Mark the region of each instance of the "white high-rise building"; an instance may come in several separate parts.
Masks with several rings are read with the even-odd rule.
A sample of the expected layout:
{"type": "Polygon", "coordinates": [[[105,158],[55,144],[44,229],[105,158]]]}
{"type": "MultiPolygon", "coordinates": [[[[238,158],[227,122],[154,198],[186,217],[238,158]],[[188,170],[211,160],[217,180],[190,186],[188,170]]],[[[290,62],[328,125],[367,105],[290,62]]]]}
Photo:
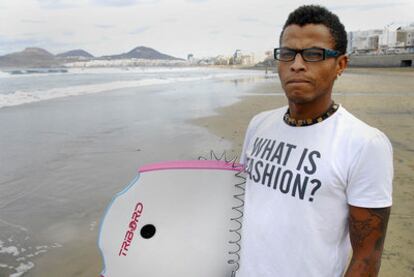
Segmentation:
{"type": "Polygon", "coordinates": [[[351,53],[361,51],[377,51],[379,47],[379,37],[382,33],[382,30],[375,29],[373,30],[358,31],[350,32],[348,34],[348,39],[347,52],[351,53]]]}
{"type": "Polygon", "coordinates": [[[392,23],[386,26],[381,30],[377,29],[371,30],[357,31],[349,32],[347,37],[348,39],[347,52],[357,54],[365,53],[372,54],[401,53],[414,52],[414,23],[405,27],[392,23]]]}

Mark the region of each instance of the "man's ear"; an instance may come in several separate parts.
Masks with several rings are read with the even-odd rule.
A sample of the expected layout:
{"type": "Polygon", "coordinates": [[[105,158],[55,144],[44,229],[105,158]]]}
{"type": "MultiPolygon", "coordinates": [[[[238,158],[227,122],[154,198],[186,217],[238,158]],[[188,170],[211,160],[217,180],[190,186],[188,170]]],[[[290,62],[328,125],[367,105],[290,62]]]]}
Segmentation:
{"type": "Polygon", "coordinates": [[[348,65],[349,59],[350,58],[346,55],[340,55],[342,56],[338,57],[336,73],[337,76],[339,76],[344,72],[348,65]]]}

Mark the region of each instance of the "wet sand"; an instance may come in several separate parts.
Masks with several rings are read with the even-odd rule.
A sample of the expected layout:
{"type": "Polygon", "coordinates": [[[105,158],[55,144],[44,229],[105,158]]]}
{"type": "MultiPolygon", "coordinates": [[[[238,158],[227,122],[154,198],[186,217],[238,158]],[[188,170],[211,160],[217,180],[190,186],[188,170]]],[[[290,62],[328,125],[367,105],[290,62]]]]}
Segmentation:
{"type": "Polygon", "coordinates": [[[99,225],[105,210],[114,195],[125,187],[137,175],[137,168],[144,164],[168,160],[196,159],[201,155],[206,156],[211,149],[220,152],[231,148],[231,143],[223,138],[210,133],[207,129],[190,123],[189,119],[216,114],[215,109],[229,105],[237,101],[237,97],[251,90],[258,81],[250,76],[187,82],[115,90],[103,93],[61,98],[13,107],[0,108],[0,277],[25,272],[24,276],[77,276],[98,276],[103,268],[101,257],[97,244],[99,225]]]}
{"type": "MultiPolygon", "coordinates": [[[[100,222],[105,208],[115,193],[121,190],[134,176],[138,167],[146,163],[174,159],[193,159],[201,155],[207,156],[210,149],[219,152],[226,150],[230,156],[240,153],[246,127],[251,117],[260,111],[282,106],[287,103],[277,80],[275,76],[265,80],[246,78],[224,81],[209,81],[121,90],[95,95],[63,98],[10,108],[0,109],[0,205],[0,245],[11,251],[0,255],[0,275],[12,274],[20,263],[34,266],[23,276],[97,276],[102,269],[101,257],[96,243],[100,222]],[[12,246],[20,252],[14,257],[12,246]],[[2,264],[9,264],[10,268],[1,267],[2,264]]],[[[414,165],[413,150],[414,72],[405,70],[376,70],[352,69],[348,74],[344,74],[337,83],[335,99],[360,118],[384,131],[393,143],[395,168],[394,201],[382,267],[381,276],[410,276],[414,270],[413,231],[414,195],[412,186],[414,165]]]]}
{"type": "MultiPolygon", "coordinates": [[[[414,272],[414,152],[414,69],[377,69],[351,68],[339,78],[334,88],[334,100],[356,116],[369,124],[382,130],[389,138],[393,146],[395,174],[394,180],[393,203],[384,250],[380,275],[386,277],[412,276],[414,272]]],[[[251,92],[256,95],[242,97],[240,101],[230,106],[218,109],[219,115],[202,118],[192,121],[201,126],[207,127],[211,132],[234,143],[229,152],[237,154],[241,152],[245,129],[252,116],[261,111],[277,108],[287,104],[283,91],[277,79],[273,82],[259,85],[251,92]]]]}

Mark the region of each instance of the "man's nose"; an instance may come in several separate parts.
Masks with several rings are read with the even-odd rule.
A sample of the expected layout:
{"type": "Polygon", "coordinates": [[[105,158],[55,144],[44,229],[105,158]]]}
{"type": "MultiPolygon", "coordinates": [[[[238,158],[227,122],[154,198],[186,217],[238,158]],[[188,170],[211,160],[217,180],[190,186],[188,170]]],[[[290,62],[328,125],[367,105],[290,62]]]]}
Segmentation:
{"type": "Polygon", "coordinates": [[[290,67],[291,70],[297,72],[302,71],[306,69],[306,63],[303,59],[302,55],[299,53],[297,53],[293,62],[290,67]]]}

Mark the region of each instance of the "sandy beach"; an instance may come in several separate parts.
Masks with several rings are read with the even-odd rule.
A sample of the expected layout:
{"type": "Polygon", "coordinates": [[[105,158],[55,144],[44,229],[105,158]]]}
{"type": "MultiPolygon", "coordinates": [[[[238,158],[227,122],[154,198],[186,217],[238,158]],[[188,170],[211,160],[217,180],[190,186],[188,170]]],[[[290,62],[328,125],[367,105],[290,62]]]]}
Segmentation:
{"type": "MultiPolygon", "coordinates": [[[[226,151],[230,157],[240,155],[246,127],[253,115],[261,111],[283,106],[287,103],[276,74],[271,74],[265,78],[263,72],[255,76],[253,71],[246,76],[182,82],[138,87],[118,88],[102,93],[60,98],[0,109],[0,229],[0,276],[9,276],[20,268],[25,276],[98,276],[103,266],[97,243],[100,221],[112,197],[121,190],[134,178],[138,167],[147,163],[169,160],[196,159],[199,155],[208,156],[210,150],[220,153],[226,151]]],[[[358,117],[385,132],[393,144],[395,171],[393,205],[380,276],[411,276],[414,271],[414,225],[414,192],[412,185],[414,178],[414,140],[412,136],[414,129],[414,71],[402,69],[363,69],[353,68],[339,78],[335,87],[334,99],[358,117]]]]}
{"type": "MultiPolygon", "coordinates": [[[[342,105],[356,116],[369,124],[382,130],[389,138],[393,146],[395,174],[393,188],[393,203],[380,273],[382,277],[410,276],[414,275],[414,191],[413,187],[414,177],[414,138],[414,69],[377,69],[351,68],[339,78],[334,88],[334,100],[342,105]]],[[[257,86],[253,91],[256,95],[242,97],[239,102],[227,107],[219,109],[219,115],[202,118],[192,121],[202,126],[207,127],[211,132],[233,142],[233,147],[229,151],[236,154],[241,152],[245,129],[252,116],[261,111],[272,109],[286,105],[287,103],[278,79],[273,82],[257,86]]]]}
{"type": "MultiPolygon", "coordinates": [[[[171,71],[165,68],[160,74],[155,68],[153,73],[144,72],[132,73],[103,72],[75,75],[47,76],[14,78],[10,81],[29,80],[38,81],[62,78],[56,86],[64,83],[63,92],[92,90],[105,86],[94,83],[84,85],[84,79],[95,77],[116,79],[115,86],[107,85],[111,90],[71,97],[63,97],[0,109],[0,276],[85,276],[98,276],[103,269],[102,259],[97,244],[100,222],[113,196],[124,188],[137,174],[137,169],[142,165],[160,161],[193,159],[208,155],[211,149],[219,153],[232,147],[231,142],[209,132],[207,128],[191,123],[191,119],[217,114],[216,109],[236,103],[240,95],[249,95],[257,83],[267,82],[261,71],[258,81],[253,75],[258,72],[215,71],[211,70],[171,71]],[[138,87],[134,80],[140,77],[148,79],[153,83],[156,76],[159,84],[138,87]],[[76,77],[82,81],[82,85],[70,86],[63,78],[73,82],[76,77]],[[130,76],[126,82],[118,82],[126,76],[130,76]],[[166,79],[172,82],[163,85],[166,79]]],[[[62,92],[60,88],[47,89],[47,93],[54,94],[62,92]]],[[[34,90],[30,94],[36,96],[38,92],[34,90]]]]}

